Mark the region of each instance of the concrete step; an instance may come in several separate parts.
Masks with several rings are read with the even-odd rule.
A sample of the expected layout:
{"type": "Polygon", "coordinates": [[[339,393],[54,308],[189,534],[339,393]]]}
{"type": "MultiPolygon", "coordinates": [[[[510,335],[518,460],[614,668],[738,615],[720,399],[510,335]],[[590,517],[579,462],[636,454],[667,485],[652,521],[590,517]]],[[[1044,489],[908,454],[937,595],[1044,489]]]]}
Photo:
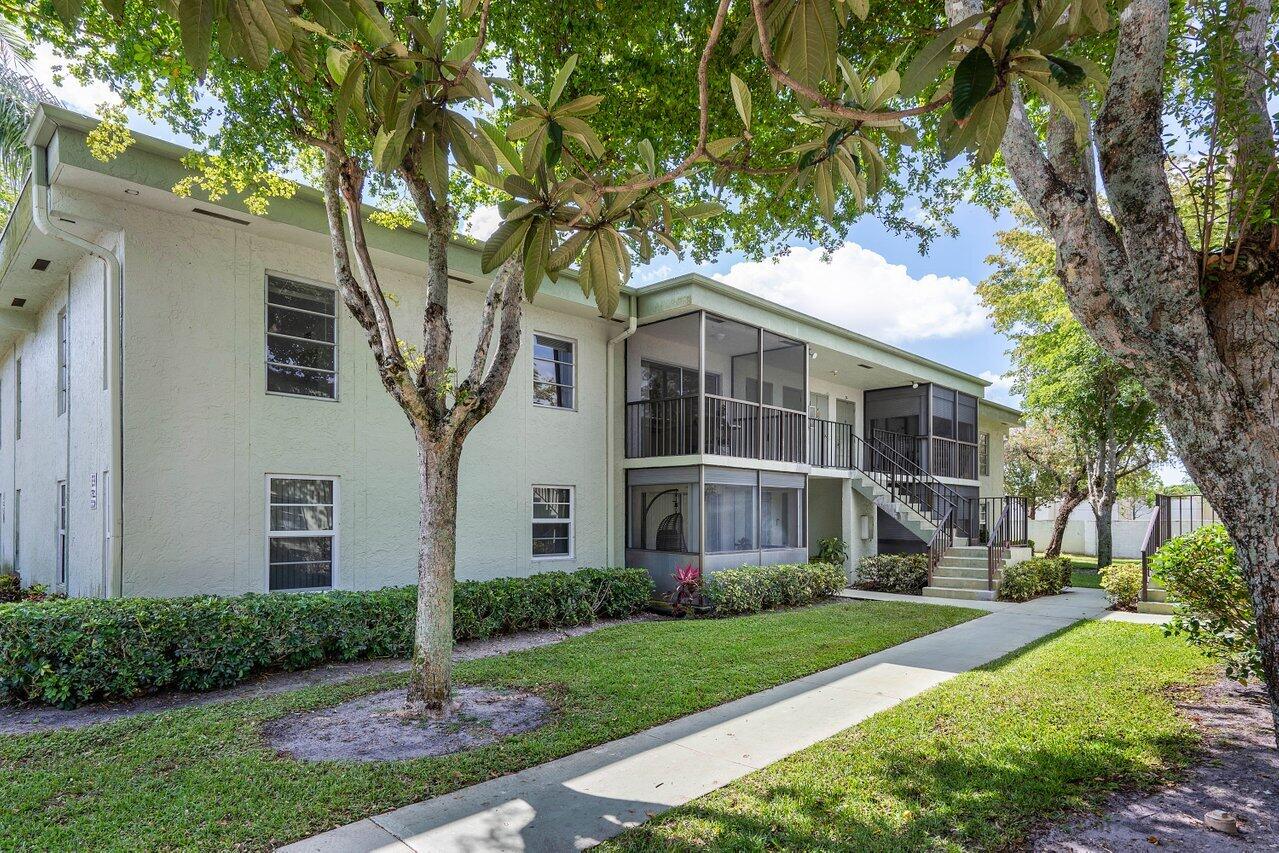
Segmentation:
{"type": "Polygon", "coordinates": [[[1137,604],[1137,612],[1154,614],[1171,615],[1174,611],[1173,605],[1167,602],[1145,601],[1139,601],[1137,604]]]}
{"type": "Polygon", "coordinates": [[[942,562],[951,565],[975,568],[979,567],[984,569],[988,563],[988,558],[984,553],[980,556],[959,555],[954,553],[953,549],[944,555],[942,562]]]}
{"type": "Polygon", "coordinates": [[[1149,601],[1154,602],[1163,603],[1168,601],[1166,590],[1161,588],[1149,587],[1147,592],[1149,601]]]}
{"type": "Polygon", "coordinates": [[[979,578],[955,577],[951,575],[934,574],[932,581],[933,586],[939,588],[968,589],[974,589],[987,590],[988,582],[984,574],[979,578]]]}
{"type": "Polygon", "coordinates": [[[986,580],[988,573],[988,569],[984,566],[979,569],[971,567],[950,565],[944,561],[937,566],[934,572],[934,577],[955,577],[969,579],[975,579],[986,580]]]}
{"type": "Polygon", "coordinates": [[[995,592],[984,589],[966,589],[946,587],[928,586],[923,589],[923,595],[928,597],[948,599],[985,600],[994,600],[995,592]]]}

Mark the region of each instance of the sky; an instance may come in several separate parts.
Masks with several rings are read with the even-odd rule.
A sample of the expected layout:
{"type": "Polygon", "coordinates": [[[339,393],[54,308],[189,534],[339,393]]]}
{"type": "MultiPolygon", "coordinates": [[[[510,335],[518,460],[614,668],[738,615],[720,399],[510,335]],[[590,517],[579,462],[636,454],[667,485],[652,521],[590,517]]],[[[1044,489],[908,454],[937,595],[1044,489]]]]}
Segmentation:
{"type": "MultiPolygon", "coordinates": [[[[1012,392],[1007,355],[1008,340],[994,331],[974,288],[991,270],[985,259],[996,251],[995,232],[1012,224],[1009,216],[996,220],[983,208],[969,205],[958,208],[953,218],[961,236],[934,239],[927,254],[921,254],[915,240],[891,233],[872,216],[864,216],[850,228],[843,245],[824,260],[819,249],[797,242],[784,257],[756,263],[734,254],[723,255],[713,263],[699,264],[668,255],[655,258],[650,265],[634,267],[632,284],[640,286],[694,271],[735,287],[978,376],[992,383],[985,393],[988,399],[1016,406],[1020,402],[1012,392]]],[[[73,79],[57,79],[60,60],[47,46],[37,45],[33,73],[69,107],[93,116],[102,104],[119,101],[104,84],[82,85],[73,79]]],[[[473,237],[485,238],[500,222],[496,208],[479,208],[465,227],[473,237]]],[[[190,141],[137,115],[129,115],[130,129],[186,145],[190,141]]],[[[1182,483],[1187,477],[1178,463],[1156,468],[1165,483],[1182,483]]]]}

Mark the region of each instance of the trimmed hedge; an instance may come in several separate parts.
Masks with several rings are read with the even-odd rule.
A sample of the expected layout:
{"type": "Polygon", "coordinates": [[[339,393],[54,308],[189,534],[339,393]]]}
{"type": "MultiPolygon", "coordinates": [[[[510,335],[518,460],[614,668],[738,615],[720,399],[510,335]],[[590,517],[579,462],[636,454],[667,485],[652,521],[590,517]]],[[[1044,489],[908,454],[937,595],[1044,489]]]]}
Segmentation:
{"type": "Polygon", "coordinates": [[[920,594],[927,583],[927,554],[904,554],[898,555],[885,554],[863,557],[858,564],[858,586],[865,589],[904,594],[920,594]]]}
{"type": "Polygon", "coordinates": [[[998,587],[998,595],[1000,599],[1018,602],[1023,602],[1040,596],[1057,594],[1070,583],[1071,575],[1071,564],[1068,558],[1036,557],[1005,567],[1002,572],[998,587]]]}
{"type": "MultiPolygon", "coordinates": [[[[327,662],[411,655],[416,607],[416,586],[378,590],[159,599],[72,600],[0,605],[0,699],[36,701],[70,707],[101,699],[124,699],[162,688],[197,691],[233,685],[258,672],[275,669],[296,670],[327,662]]],[[[455,592],[455,637],[463,641],[523,630],[580,625],[599,617],[612,618],[633,614],[647,605],[654,586],[643,569],[584,569],[573,572],[549,572],[528,577],[459,582],[455,592]]]]}
{"type": "Polygon", "coordinates": [[[809,563],[794,565],[746,566],[709,573],[704,583],[704,593],[717,615],[732,615],[750,613],[780,607],[805,605],[833,595],[848,584],[841,568],[826,563],[809,563]]]}
{"type": "Polygon", "coordinates": [[[1140,564],[1126,563],[1113,563],[1099,570],[1099,585],[1106,591],[1108,599],[1112,606],[1121,610],[1134,610],[1139,600],[1142,588],[1142,572],[1140,564]]]}

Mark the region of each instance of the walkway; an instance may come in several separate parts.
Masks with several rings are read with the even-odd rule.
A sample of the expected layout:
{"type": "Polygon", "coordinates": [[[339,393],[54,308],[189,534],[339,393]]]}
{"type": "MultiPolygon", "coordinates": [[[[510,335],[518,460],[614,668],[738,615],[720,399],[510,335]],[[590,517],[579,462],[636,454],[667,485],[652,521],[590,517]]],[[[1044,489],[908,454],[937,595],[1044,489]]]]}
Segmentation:
{"type": "MultiPolygon", "coordinates": [[[[1074,589],[1064,594],[1018,605],[995,602],[952,602],[990,610],[989,615],[732,702],[567,757],[338,828],[284,848],[289,851],[430,851],[436,853],[499,851],[565,851],[588,848],[667,809],[680,805],[837,733],[957,675],[990,662],[1081,619],[1108,618],[1104,596],[1099,590],[1074,589]]],[[[899,596],[914,603],[953,603],[914,596],[899,596]]],[[[882,594],[847,591],[846,597],[882,598],[882,594]]]]}

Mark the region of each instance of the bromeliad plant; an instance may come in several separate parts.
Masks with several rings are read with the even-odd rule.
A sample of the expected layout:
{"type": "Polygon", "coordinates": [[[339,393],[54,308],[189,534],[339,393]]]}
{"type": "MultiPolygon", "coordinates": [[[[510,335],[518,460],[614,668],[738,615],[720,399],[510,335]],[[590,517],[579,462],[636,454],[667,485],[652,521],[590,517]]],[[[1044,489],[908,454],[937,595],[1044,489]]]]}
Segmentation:
{"type": "Polygon", "coordinates": [[[679,567],[673,575],[676,584],[670,598],[673,612],[677,615],[683,615],[693,608],[703,605],[703,580],[701,567],[690,564],[679,567]]]}
{"type": "MultiPolygon", "coordinates": [[[[446,708],[451,688],[452,601],[458,472],[464,439],[502,395],[520,344],[522,302],[577,263],[576,281],[605,318],[614,316],[634,259],[647,262],[659,248],[677,252],[691,221],[721,212],[720,186],[729,175],[781,179],[780,198],[810,199],[828,220],[844,205],[859,211],[886,183],[885,149],[914,144],[922,133],[911,121],[937,112],[945,155],[971,150],[979,163],[993,158],[1013,103],[1012,85],[1080,120],[1078,85],[1101,74],[1084,59],[1063,56],[1067,43],[1107,25],[1099,0],[1002,0],[940,32],[902,27],[892,52],[861,55],[848,47],[868,22],[869,0],[719,0],[692,25],[677,28],[692,43],[677,61],[691,64],[696,117],[681,150],[659,151],[645,134],[600,139],[592,122],[608,109],[614,127],[630,106],[573,88],[576,55],[533,87],[490,73],[515,63],[505,44],[489,36],[502,8],[488,0],[432,3],[421,0],[55,0],[22,4],[0,0],[0,9],[61,50],[79,74],[109,80],[130,106],[165,120],[209,150],[179,189],[215,197],[237,189],[258,212],[269,197],[290,191],[269,173],[299,167],[323,189],[335,282],[345,305],[364,331],[383,386],[405,413],[417,441],[421,493],[418,616],[408,704],[431,712],[446,708]],[[497,200],[504,221],[482,248],[482,270],[492,274],[469,365],[454,365],[447,247],[457,228],[458,209],[480,200],[497,200]],[[401,338],[366,223],[393,224],[396,216],[365,214],[367,199],[391,200],[420,220],[425,262],[420,340],[401,338]],[[748,78],[771,83],[776,127],[761,127],[748,78]],[[727,120],[716,107],[725,89],[734,107],[727,120]]],[[[770,228],[787,229],[790,216],[782,203],[770,228]]],[[[558,41],[537,46],[538,56],[558,51],[558,41]]]]}

